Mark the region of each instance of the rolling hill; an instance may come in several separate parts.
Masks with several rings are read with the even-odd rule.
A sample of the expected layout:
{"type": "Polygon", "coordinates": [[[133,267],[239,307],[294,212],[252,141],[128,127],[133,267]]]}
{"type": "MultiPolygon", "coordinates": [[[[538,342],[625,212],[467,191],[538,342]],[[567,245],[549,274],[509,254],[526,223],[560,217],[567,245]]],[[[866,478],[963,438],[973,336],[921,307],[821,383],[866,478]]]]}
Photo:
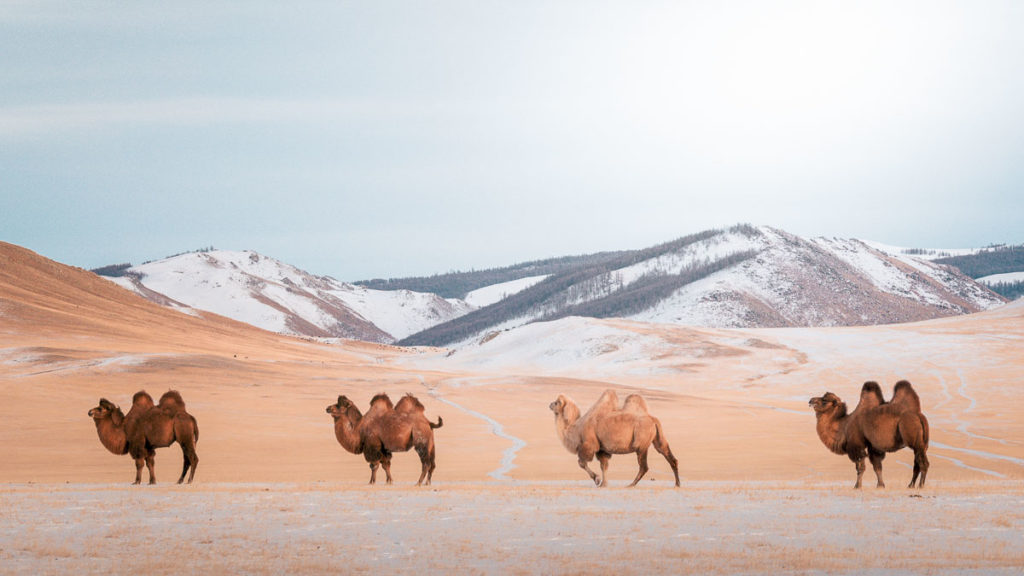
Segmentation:
{"type": "Polygon", "coordinates": [[[850,326],[908,322],[974,312],[999,306],[1004,299],[955,270],[906,253],[884,250],[861,240],[826,238],[805,239],[773,228],[742,225],[725,230],[710,230],[640,251],[618,253],[597,263],[552,274],[545,279],[498,302],[410,336],[398,343],[413,345],[451,345],[538,320],[551,320],[568,316],[629,319],[706,327],[771,327],[850,326]]]}

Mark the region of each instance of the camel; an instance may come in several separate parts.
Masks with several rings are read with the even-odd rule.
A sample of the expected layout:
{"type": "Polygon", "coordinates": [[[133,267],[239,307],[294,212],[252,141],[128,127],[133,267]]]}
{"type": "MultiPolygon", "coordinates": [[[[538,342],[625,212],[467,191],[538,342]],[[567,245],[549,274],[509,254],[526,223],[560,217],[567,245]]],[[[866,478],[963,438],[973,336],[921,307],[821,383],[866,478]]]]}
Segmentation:
{"type": "Polygon", "coordinates": [[[134,395],[132,408],[126,417],[120,408],[102,397],[98,406],[89,411],[89,415],[94,419],[101,442],[113,454],[130,454],[135,462],[136,470],[135,484],[141,484],[141,471],[144,464],[149,470],[149,484],[156,484],[154,469],[155,449],[178,442],[182,448],[184,461],[183,470],[177,484],[182,484],[191,467],[188,483],[192,483],[198,462],[195,445],[198,440],[198,425],[194,417],[186,412],[183,399],[177,391],[169,391],[162,396],[159,403],[154,405],[152,397],[143,390],[134,395]]]}
{"type": "Polygon", "coordinates": [[[824,445],[834,453],[847,456],[854,462],[857,473],[855,489],[862,488],[862,477],[866,468],[864,458],[869,458],[876,476],[878,489],[885,487],[882,475],[882,461],[887,453],[910,447],[914,453],[913,475],[908,488],[923,488],[929,465],[927,454],[929,435],[928,420],[921,411],[919,397],[907,380],[895,383],[892,400],[885,402],[880,386],[871,380],[863,385],[858,405],[852,413],[847,413],[847,405],[831,392],[810,399],[809,404],[816,413],[818,435],[824,445]]]}
{"type": "Polygon", "coordinates": [[[677,459],[673,456],[659,420],[649,414],[646,403],[641,396],[634,394],[628,396],[620,410],[615,392],[609,389],[605,391],[596,403],[581,418],[579,408],[567,396],[561,395],[548,406],[554,412],[556,432],[565,447],[572,453],[577,454],[579,466],[585,470],[598,487],[607,487],[606,472],[612,454],[636,453],[639,467],[638,474],[629,486],[634,487],[648,471],[647,454],[651,445],[664,456],[673,470],[676,487],[680,486],[677,459]],[[601,467],[601,479],[587,465],[596,455],[601,467]]]}
{"type": "Polygon", "coordinates": [[[336,438],[344,449],[354,454],[363,454],[371,469],[370,485],[375,483],[378,465],[385,470],[387,485],[394,481],[390,471],[392,453],[415,449],[421,461],[421,474],[416,485],[430,485],[433,471],[436,467],[433,430],[444,425],[440,415],[436,424],[429,421],[424,414],[425,409],[421,402],[409,393],[395,406],[386,394],[378,394],[371,401],[370,409],[364,415],[345,395],[340,395],[336,404],[327,406],[326,412],[334,418],[336,438]]]}
{"type": "Polygon", "coordinates": [[[133,434],[140,415],[155,406],[151,396],[143,390],[136,393],[133,397],[132,407],[126,416],[119,407],[105,398],[101,398],[97,407],[89,410],[88,415],[94,419],[100,441],[112,454],[123,455],[129,453],[128,437],[133,434]]]}

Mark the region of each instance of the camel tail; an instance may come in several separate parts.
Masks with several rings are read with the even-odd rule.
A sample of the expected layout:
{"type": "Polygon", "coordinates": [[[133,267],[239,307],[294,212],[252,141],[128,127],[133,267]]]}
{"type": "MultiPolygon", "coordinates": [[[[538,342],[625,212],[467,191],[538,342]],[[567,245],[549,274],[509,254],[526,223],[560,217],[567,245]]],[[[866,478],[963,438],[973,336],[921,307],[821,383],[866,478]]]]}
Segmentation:
{"type": "Polygon", "coordinates": [[[194,416],[189,415],[193,426],[194,434],[194,441],[198,444],[199,436],[199,431],[197,421],[194,416]]]}
{"type": "Polygon", "coordinates": [[[428,423],[431,429],[435,429],[439,428],[443,426],[443,421],[441,417],[442,416],[438,416],[438,420],[437,424],[432,423],[428,421],[428,423]]]}
{"type": "Polygon", "coordinates": [[[922,434],[924,445],[926,448],[929,444],[929,424],[927,419],[924,414],[919,414],[921,422],[922,428],[922,434]]]}

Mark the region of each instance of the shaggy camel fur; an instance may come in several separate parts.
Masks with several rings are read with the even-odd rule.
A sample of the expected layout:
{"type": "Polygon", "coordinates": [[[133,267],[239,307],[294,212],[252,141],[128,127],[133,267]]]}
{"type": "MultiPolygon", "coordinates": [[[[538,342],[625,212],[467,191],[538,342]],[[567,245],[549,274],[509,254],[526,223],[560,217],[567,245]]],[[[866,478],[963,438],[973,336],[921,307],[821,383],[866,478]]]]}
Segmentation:
{"type": "Polygon", "coordinates": [[[332,416],[337,440],[345,450],[354,454],[363,454],[371,469],[370,484],[375,484],[378,465],[384,469],[387,483],[391,484],[393,480],[390,471],[391,459],[394,452],[402,452],[415,449],[421,461],[421,475],[416,485],[430,485],[436,457],[433,430],[442,426],[444,422],[439,415],[437,424],[428,421],[424,413],[424,406],[411,393],[402,398],[395,407],[386,394],[379,394],[372,399],[370,408],[364,416],[345,395],[339,396],[336,404],[327,407],[326,412],[332,416]]]}
{"type": "Polygon", "coordinates": [[[877,480],[877,487],[884,488],[882,473],[882,461],[887,453],[910,447],[914,453],[914,466],[909,488],[923,488],[929,465],[927,454],[929,435],[928,420],[921,411],[919,397],[907,380],[901,380],[895,385],[892,400],[885,402],[880,386],[871,380],[863,385],[858,405],[853,412],[847,414],[847,405],[837,396],[829,391],[820,397],[810,398],[809,403],[816,413],[818,435],[825,446],[834,453],[848,456],[855,464],[857,475],[855,487],[861,489],[866,457],[871,461],[877,480]]]}
{"type": "Polygon", "coordinates": [[[639,466],[638,474],[629,486],[635,486],[648,471],[647,454],[651,445],[666,458],[674,473],[676,487],[680,485],[677,459],[673,456],[659,420],[649,414],[646,403],[641,396],[633,394],[627,397],[622,408],[618,408],[618,400],[614,391],[606,390],[595,404],[581,418],[579,408],[563,394],[548,406],[554,412],[556,431],[564,446],[578,457],[578,463],[598,486],[607,486],[606,473],[612,454],[636,453],[639,466]],[[601,465],[601,479],[589,468],[588,464],[596,455],[601,465]]]}
{"type": "Polygon", "coordinates": [[[184,402],[177,391],[169,391],[162,396],[159,405],[154,405],[152,397],[143,390],[134,395],[132,408],[126,417],[119,407],[102,398],[98,406],[89,411],[89,415],[94,419],[101,442],[110,451],[116,454],[131,454],[136,466],[136,476],[134,484],[141,484],[141,468],[146,465],[149,472],[149,484],[156,484],[154,471],[155,449],[168,446],[176,441],[181,445],[184,459],[183,472],[177,483],[182,483],[191,466],[188,482],[192,482],[198,462],[195,445],[198,440],[198,427],[196,419],[186,412],[184,402]]]}
{"type": "Polygon", "coordinates": [[[128,454],[128,436],[134,432],[141,414],[153,408],[154,404],[150,395],[144,391],[138,391],[133,398],[133,405],[126,416],[119,407],[105,398],[100,399],[98,406],[89,411],[88,415],[93,418],[100,441],[111,453],[118,455],[128,454]]]}

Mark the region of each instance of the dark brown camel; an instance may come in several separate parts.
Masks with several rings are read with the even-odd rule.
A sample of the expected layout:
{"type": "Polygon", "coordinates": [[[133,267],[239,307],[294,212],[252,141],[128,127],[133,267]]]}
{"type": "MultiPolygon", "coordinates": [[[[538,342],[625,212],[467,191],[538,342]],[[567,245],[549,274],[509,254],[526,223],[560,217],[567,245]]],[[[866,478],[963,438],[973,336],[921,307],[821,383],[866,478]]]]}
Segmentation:
{"type": "Polygon", "coordinates": [[[154,404],[150,395],[144,391],[138,391],[133,398],[133,405],[126,416],[119,407],[105,398],[101,398],[97,407],[91,409],[87,414],[94,419],[99,438],[104,446],[111,452],[117,455],[123,455],[128,453],[128,436],[134,432],[141,414],[153,408],[154,404]]]}
{"type": "Polygon", "coordinates": [[[892,400],[885,403],[880,386],[871,380],[863,385],[859,404],[852,413],[847,413],[847,406],[839,397],[828,391],[823,396],[810,399],[809,404],[816,413],[818,435],[825,446],[834,453],[848,456],[855,464],[857,475],[855,488],[861,488],[863,474],[866,468],[864,461],[865,457],[870,460],[877,478],[877,486],[883,489],[885,485],[882,476],[882,461],[887,453],[910,447],[914,453],[914,465],[910,488],[923,488],[929,465],[927,454],[929,435],[928,420],[921,411],[919,398],[908,381],[902,380],[895,385],[892,400]]]}
{"type": "Polygon", "coordinates": [[[110,451],[116,454],[131,454],[136,466],[136,476],[134,484],[141,484],[141,469],[145,464],[149,471],[149,484],[155,484],[154,464],[156,448],[165,447],[177,441],[182,447],[184,461],[183,472],[177,483],[182,483],[191,466],[188,482],[192,482],[198,462],[195,445],[198,440],[198,426],[195,418],[186,412],[184,402],[177,391],[169,391],[162,396],[159,404],[154,406],[151,396],[143,390],[133,396],[133,406],[126,417],[117,406],[105,399],[101,399],[98,406],[89,411],[89,415],[94,419],[101,442],[110,451]]]}
{"type": "Polygon", "coordinates": [[[385,394],[379,394],[371,400],[371,408],[363,415],[347,397],[340,395],[336,404],[328,406],[326,411],[334,418],[336,438],[343,448],[354,454],[363,454],[371,469],[370,485],[375,483],[377,466],[381,466],[386,474],[388,485],[393,482],[390,469],[392,453],[415,449],[420,458],[422,467],[417,486],[430,483],[435,466],[435,450],[433,430],[443,425],[443,421],[439,416],[437,424],[432,423],[425,417],[423,405],[411,393],[402,398],[396,407],[385,394]]]}
{"type": "Polygon", "coordinates": [[[627,397],[622,407],[618,407],[617,396],[613,390],[606,390],[594,405],[581,418],[579,408],[563,394],[548,406],[555,414],[556,432],[566,448],[577,456],[579,464],[597,485],[603,487],[607,485],[605,476],[612,454],[636,453],[639,467],[638,474],[629,486],[635,486],[648,471],[647,458],[648,449],[652,446],[665,457],[674,473],[676,487],[680,485],[677,460],[672,453],[659,420],[649,414],[646,403],[641,396],[634,394],[627,397]],[[588,463],[596,456],[601,465],[601,478],[589,468],[588,463]]]}

